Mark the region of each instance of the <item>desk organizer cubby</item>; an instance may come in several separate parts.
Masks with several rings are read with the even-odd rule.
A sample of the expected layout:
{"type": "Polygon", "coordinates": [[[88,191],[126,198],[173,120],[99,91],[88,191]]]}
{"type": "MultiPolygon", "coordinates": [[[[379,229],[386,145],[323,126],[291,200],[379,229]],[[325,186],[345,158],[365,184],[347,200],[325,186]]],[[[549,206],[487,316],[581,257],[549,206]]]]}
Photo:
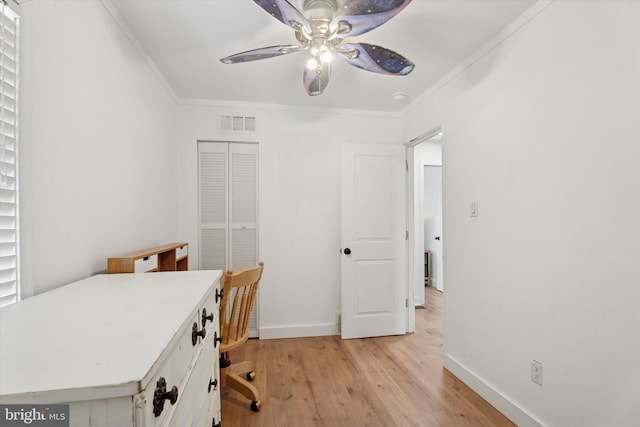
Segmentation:
{"type": "Polygon", "coordinates": [[[172,243],[160,246],[137,251],[119,256],[108,258],[107,273],[135,273],[152,272],[175,271],[184,271],[188,270],[188,243],[172,243]]]}

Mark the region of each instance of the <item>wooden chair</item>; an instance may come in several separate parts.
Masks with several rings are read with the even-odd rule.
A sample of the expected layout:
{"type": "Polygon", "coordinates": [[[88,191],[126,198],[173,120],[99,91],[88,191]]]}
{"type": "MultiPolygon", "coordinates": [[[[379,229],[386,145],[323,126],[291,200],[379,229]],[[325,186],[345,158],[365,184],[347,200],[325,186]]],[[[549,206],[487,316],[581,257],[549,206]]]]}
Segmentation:
{"type": "Polygon", "coordinates": [[[263,270],[263,261],[258,266],[235,272],[229,270],[224,274],[223,288],[224,292],[220,308],[220,332],[221,336],[220,353],[220,377],[222,386],[228,386],[237,391],[247,398],[251,400],[251,409],[256,412],[260,410],[261,405],[256,387],[249,382],[255,379],[254,363],[247,361],[231,363],[228,353],[245,343],[249,337],[248,324],[249,318],[254,302],[263,270]]]}

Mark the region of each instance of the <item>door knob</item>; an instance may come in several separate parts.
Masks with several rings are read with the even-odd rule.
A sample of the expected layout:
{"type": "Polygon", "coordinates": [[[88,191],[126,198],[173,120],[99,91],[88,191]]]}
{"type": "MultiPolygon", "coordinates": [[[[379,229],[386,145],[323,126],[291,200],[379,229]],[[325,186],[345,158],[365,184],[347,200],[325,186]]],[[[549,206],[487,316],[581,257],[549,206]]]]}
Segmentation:
{"type": "Polygon", "coordinates": [[[351,253],[351,252],[350,248],[345,248],[344,250],[344,254],[346,255],[350,255],[351,253]]]}
{"type": "Polygon", "coordinates": [[[435,239],[436,240],[440,240],[440,236],[436,236],[435,239]]]}

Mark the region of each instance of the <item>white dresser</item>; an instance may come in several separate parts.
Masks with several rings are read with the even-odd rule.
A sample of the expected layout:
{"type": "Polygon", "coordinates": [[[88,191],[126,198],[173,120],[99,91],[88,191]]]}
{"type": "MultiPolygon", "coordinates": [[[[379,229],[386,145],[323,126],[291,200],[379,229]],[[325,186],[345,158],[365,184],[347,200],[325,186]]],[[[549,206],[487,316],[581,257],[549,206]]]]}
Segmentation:
{"type": "Polygon", "coordinates": [[[99,275],[64,286],[0,309],[0,404],[45,404],[68,403],[70,425],[79,427],[96,426],[104,427],[213,426],[220,424],[218,348],[219,321],[218,314],[220,271],[179,271],[158,273],[99,275]]]}

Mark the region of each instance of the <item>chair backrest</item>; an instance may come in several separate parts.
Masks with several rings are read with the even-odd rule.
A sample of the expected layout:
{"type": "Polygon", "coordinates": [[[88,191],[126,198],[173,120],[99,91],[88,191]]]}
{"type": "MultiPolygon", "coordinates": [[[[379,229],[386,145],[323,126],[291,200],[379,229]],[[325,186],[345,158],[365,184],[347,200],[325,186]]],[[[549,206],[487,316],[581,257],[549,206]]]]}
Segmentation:
{"type": "Polygon", "coordinates": [[[222,347],[226,347],[228,351],[238,346],[247,340],[249,336],[248,327],[250,314],[253,307],[258,286],[262,276],[264,263],[260,262],[258,266],[234,272],[229,270],[224,274],[223,283],[224,294],[220,306],[220,332],[222,339],[222,347]]]}

